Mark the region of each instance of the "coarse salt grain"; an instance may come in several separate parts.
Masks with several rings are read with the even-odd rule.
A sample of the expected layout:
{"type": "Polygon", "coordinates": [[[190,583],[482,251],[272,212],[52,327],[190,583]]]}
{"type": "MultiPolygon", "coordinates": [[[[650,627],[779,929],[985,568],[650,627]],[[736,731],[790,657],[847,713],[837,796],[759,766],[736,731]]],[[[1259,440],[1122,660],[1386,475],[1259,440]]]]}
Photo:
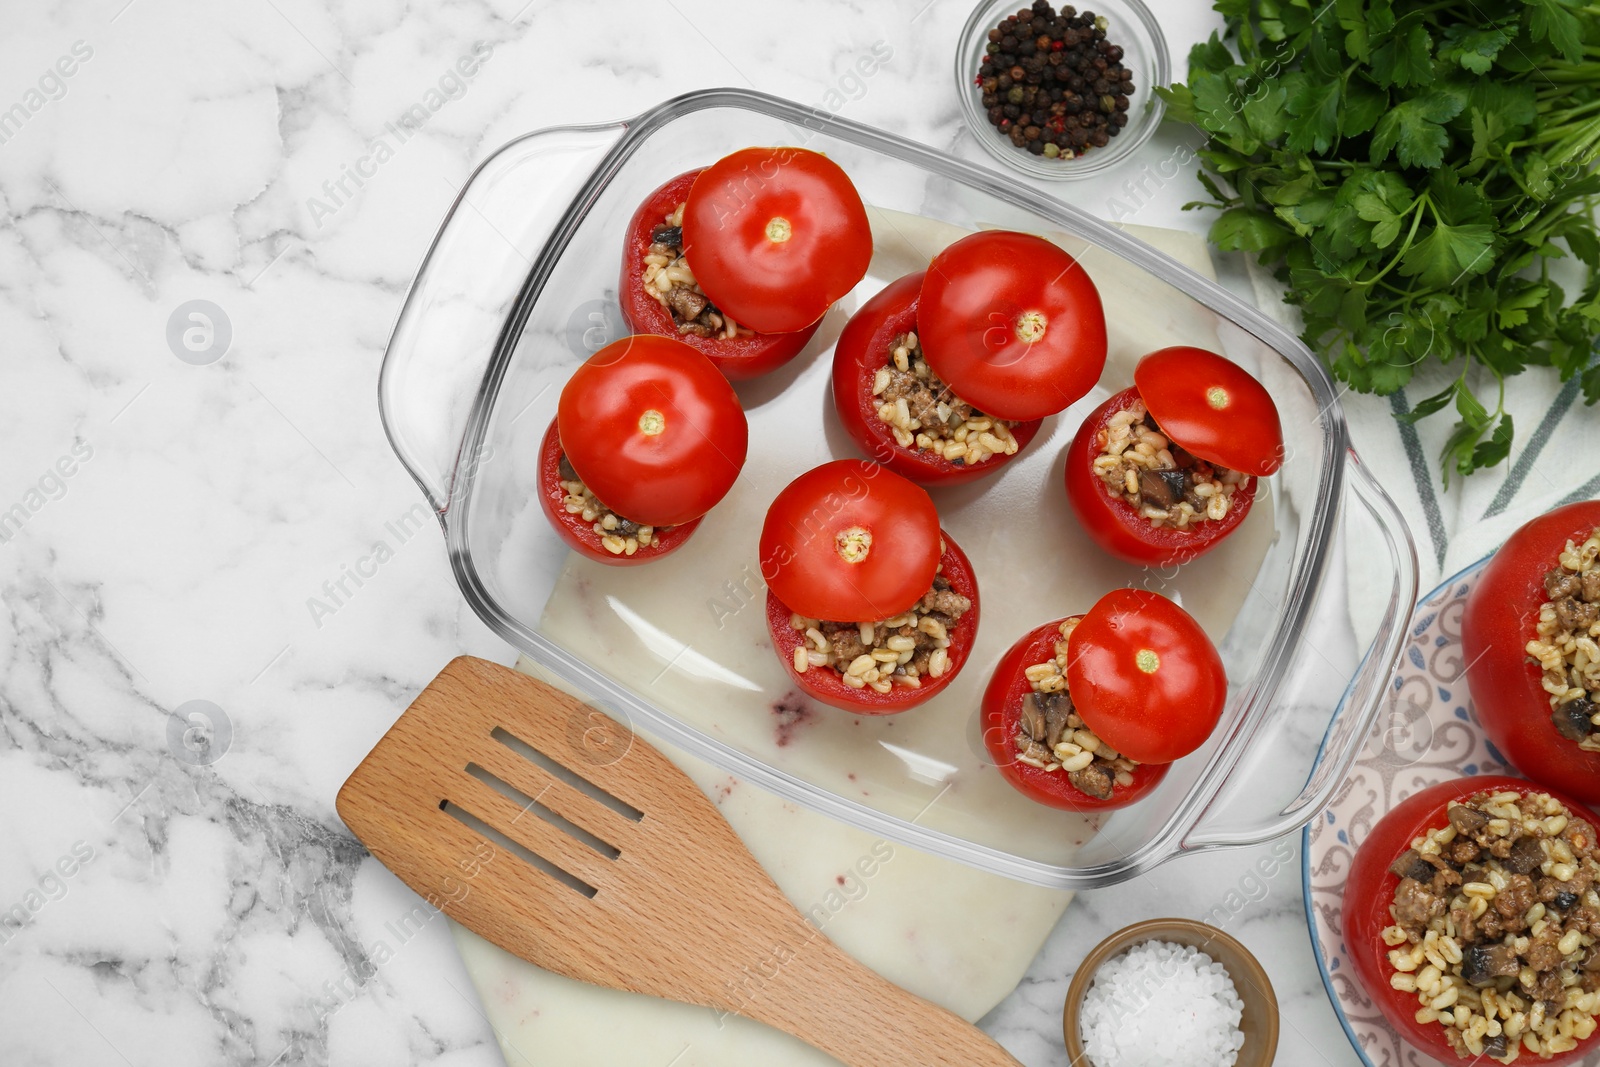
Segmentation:
{"type": "Polygon", "coordinates": [[[1244,1008],[1226,968],[1192,947],[1154,940],[1143,942],[1102,964],[1080,1008],[1080,1034],[1086,1054],[1095,1067],[1161,1067],[1181,1063],[1188,1067],[1233,1067],[1245,1038],[1239,1026],[1244,1008]]]}

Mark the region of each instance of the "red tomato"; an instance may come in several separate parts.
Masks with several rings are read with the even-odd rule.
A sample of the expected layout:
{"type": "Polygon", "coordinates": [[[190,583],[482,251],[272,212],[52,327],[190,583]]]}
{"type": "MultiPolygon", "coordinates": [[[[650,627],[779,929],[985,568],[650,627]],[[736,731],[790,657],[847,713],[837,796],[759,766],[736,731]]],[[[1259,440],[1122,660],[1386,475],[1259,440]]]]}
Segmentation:
{"type": "Polygon", "coordinates": [[[684,249],[700,287],[737,321],[763,333],[797,332],[816,323],[834,302],[850,291],[865,274],[873,251],[870,229],[862,200],[844,170],[822,154],[800,148],[780,147],[738,150],[704,169],[691,187],[683,220],[684,249]]]}
{"type": "Polygon", "coordinates": [[[615,566],[633,566],[651,562],[670,554],[685,543],[700,523],[700,519],[656,531],[654,544],[639,549],[633,556],[614,554],[603,547],[599,535],[594,532],[592,523],[584,521],[581,516],[567,513],[564,504],[565,492],[560,483],[559,463],[561,456],[561,445],[556,423],[553,419],[541,443],[537,481],[537,494],[542,508],[551,525],[565,543],[580,554],[603,563],[615,566]]]}
{"type": "Polygon", "coordinates": [[[986,413],[1009,420],[1037,419],[1063,410],[1086,393],[1101,376],[1107,353],[1106,323],[1098,291],[1085,270],[1064,250],[1040,237],[1006,231],[983,231],[958,240],[935,256],[924,279],[918,312],[919,334],[929,364],[958,395],[986,413]]]}
{"type": "Polygon", "coordinates": [[[1544,574],[1558,565],[1558,556],[1569,539],[1580,545],[1600,524],[1600,501],[1585,501],[1561,507],[1523,526],[1499,549],[1468,597],[1461,626],[1467,678],[1479,721],[1493,744],[1515,768],[1532,779],[1568,792],[1587,802],[1600,803],[1600,754],[1586,752],[1555,731],[1549,697],[1541,686],[1542,670],[1524,651],[1534,636],[1540,608],[1548,599],[1543,582],[1544,574]]]}
{"type": "MultiPolygon", "coordinates": [[[[1359,982],[1391,1025],[1410,1045],[1446,1063],[1457,1063],[1457,1054],[1449,1045],[1442,1025],[1417,1023],[1415,1016],[1420,1006],[1416,994],[1393,989],[1388,980],[1394,969],[1388,961],[1389,947],[1382,942],[1381,931],[1394,923],[1389,910],[1400,878],[1387,868],[1411,847],[1411,841],[1426,831],[1446,826],[1448,806],[1484,791],[1547,792],[1594,826],[1595,816],[1575,801],[1524,780],[1500,776],[1456,778],[1421,790],[1397,805],[1375,825],[1355,853],[1344,890],[1341,920],[1346,951],[1359,982]]],[[[1595,1048],[1598,1038],[1592,1037],[1573,1051],[1544,1059],[1524,1052],[1519,1061],[1551,1067],[1580,1058],[1595,1048]]]]}
{"type": "Polygon", "coordinates": [[[1219,653],[1201,627],[1186,611],[1164,596],[1145,590],[1119,589],[1106,594],[1088,612],[1069,638],[1068,686],[1080,717],[1091,730],[1121,754],[1139,763],[1166,764],[1187,755],[1203,745],[1217,724],[1226,700],[1226,677],[1219,653]]]}
{"type": "MultiPolygon", "coordinates": [[[[885,364],[889,344],[900,335],[917,330],[917,306],[924,275],[920,271],[891,283],[860,308],[845,326],[835,346],[832,381],[834,403],[846,432],[869,456],[895,472],[924,485],[951,485],[969,481],[999,469],[1012,457],[998,454],[973,467],[953,462],[934,452],[899,445],[890,427],[877,416],[877,402],[872,392],[876,371],[885,364]]],[[[1039,430],[1040,420],[1030,420],[1011,427],[1020,449],[1025,448],[1039,430]]]]}
{"type": "Polygon", "coordinates": [[[570,464],[596,496],[623,517],[652,526],[677,526],[702,516],[732,488],[745,460],[749,429],[733,388],[707,359],[682,342],[652,335],[632,335],[606,346],[579,366],[562,391],[556,423],[570,464]]]}
{"type": "Polygon", "coordinates": [[[838,460],[813,468],[790,483],[770,505],[760,537],[761,570],[771,592],[792,609],[807,617],[835,621],[876,621],[892,617],[912,607],[931,587],[941,555],[939,519],[932,501],[924,490],[880,466],[860,460],[838,460]]]}
{"type": "Polygon", "coordinates": [[[1014,741],[1019,728],[1022,701],[1033,689],[1024,672],[1028,667],[1051,660],[1060,637],[1059,628],[1064,620],[1055,620],[1028,633],[1011,647],[995,669],[982,700],[982,725],[984,742],[1002,775],[1018,790],[1038,803],[1074,811],[1104,811],[1128,806],[1149,794],[1167,774],[1170,764],[1141,764],[1132,772],[1134,781],[1128,786],[1115,786],[1111,797],[1103,800],[1092,796],[1073,786],[1064,771],[1046,771],[1018,760],[1014,741]]]}
{"type": "Polygon", "coordinates": [[[1086,532],[1100,547],[1115,557],[1133,563],[1164,565],[1185,563],[1208,551],[1240,525],[1249,511],[1258,485],[1253,479],[1235,491],[1230,510],[1222,519],[1195,523],[1183,530],[1152,526],[1134,507],[1114,493],[1093,470],[1094,459],[1101,453],[1098,436],[1115,414],[1129,406],[1140,395],[1135,387],[1112,396],[1084,420],[1067,451],[1065,462],[1065,485],[1068,499],[1086,532]]]}
{"type": "Polygon", "coordinates": [[[1141,359],[1134,372],[1135,387],[1161,431],[1186,451],[1213,464],[1259,477],[1271,476],[1281,466],[1284,449],[1279,413],[1267,389],[1238,365],[1217,354],[1199,348],[1179,346],[1154,351],[1141,359]]]}
{"type": "Polygon", "coordinates": [[[769,591],[766,604],[769,632],[774,648],[798,688],[823,703],[862,715],[883,715],[897,713],[926,702],[950,684],[969,658],[976,636],[979,617],[979,599],[976,578],[969,559],[949,536],[943,534],[946,548],[939,561],[953,591],[969,599],[972,606],[950,630],[949,661],[948,669],[937,679],[923,677],[921,687],[913,688],[897,684],[887,695],[870,688],[855,689],[844,684],[838,671],[831,668],[810,668],[802,673],[794,669],[794,651],[804,643],[804,635],[789,624],[793,610],[769,591]]]}
{"type": "Polygon", "coordinates": [[[796,332],[727,338],[699,336],[693,333],[680,333],[670,311],[646,291],[642,279],[642,260],[652,242],[652,231],[687,198],[688,191],[701,171],[697,169],[673,178],[650,195],[637,209],[628,227],[618,292],[622,313],[632,331],[677,338],[703,354],[731,381],[741,381],[764,374],[786,363],[802,350],[820,325],[820,321],[796,332]]]}

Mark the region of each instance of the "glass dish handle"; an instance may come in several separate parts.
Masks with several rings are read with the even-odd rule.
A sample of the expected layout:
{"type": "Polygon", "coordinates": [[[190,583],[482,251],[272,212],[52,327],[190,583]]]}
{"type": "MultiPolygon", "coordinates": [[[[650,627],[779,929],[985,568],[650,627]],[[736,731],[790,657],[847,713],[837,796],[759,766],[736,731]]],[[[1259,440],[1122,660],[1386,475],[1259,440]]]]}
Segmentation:
{"type": "Polygon", "coordinates": [[[447,512],[468,419],[492,359],[522,320],[512,312],[528,286],[539,250],[558,228],[588,205],[579,194],[625,130],[625,123],[603,125],[546,129],[515,139],[494,153],[476,169],[448,211],[405,299],[385,353],[379,381],[379,410],[391,445],[439,515],[447,512]]]}
{"type": "Polygon", "coordinates": [[[1258,822],[1208,827],[1209,810],[1185,837],[1181,848],[1185,852],[1260,844],[1298,830],[1330,802],[1362,750],[1390,692],[1390,683],[1409,636],[1407,624],[1419,593],[1418,563],[1414,544],[1400,510],[1352,449],[1348,453],[1349,490],[1366,510],[1381,533],[1388,555],[1392,583],[1376,636],[1365,653],[1329,725],[1313,771],[1301,792],[1283,809],[1258,822]]]}

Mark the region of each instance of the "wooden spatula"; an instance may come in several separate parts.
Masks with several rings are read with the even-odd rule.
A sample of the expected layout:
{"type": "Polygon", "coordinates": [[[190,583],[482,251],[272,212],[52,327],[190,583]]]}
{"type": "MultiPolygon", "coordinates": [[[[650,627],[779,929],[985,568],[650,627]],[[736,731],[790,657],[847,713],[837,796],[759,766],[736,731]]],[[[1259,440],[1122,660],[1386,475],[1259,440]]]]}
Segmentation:
{"type": "Polygon", "coordinates": [[[458,657],[425,689],[345,783],[337,798],[338,813],[367,848],[410,887],[477,934],[534,964],[571,978],[747,1016],[793,1035],[853,1067],[1016,1065],[1016,1061],[976,1027],[872,973],[832,944],[791,905],[697,786],[662,754],[595,709],[534,679],[484,660],[458,657]]]}

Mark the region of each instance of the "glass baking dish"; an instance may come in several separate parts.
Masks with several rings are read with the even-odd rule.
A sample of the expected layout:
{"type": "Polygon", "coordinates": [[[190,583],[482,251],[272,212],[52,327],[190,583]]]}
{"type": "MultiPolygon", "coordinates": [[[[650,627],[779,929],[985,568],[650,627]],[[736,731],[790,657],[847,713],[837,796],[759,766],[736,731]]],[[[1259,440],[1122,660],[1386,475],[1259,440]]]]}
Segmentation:
{"type": "MultiPolygon", "coordinates": [[[[1395,507],[1349,449],[1344,418],[1328,377],[1312,354],[1281,328],[1198,273],[1068,204],[899,137],[769,96],[730,88],[689,93],[618,124],[548,129],[514,139],[479,166],[448,213],[405,300],[381,369],[380,406],[389,440],[438,513],[461,592],[491,629],[623,723],[788,799],[891,840],[1039,885],[1083,890],[1121,882],[1183,852],[1256,843],[1301,828],[1336,790],[1383,705],[1418,582],[1411,538],[1395,507]],[[998,476],[934,494],[945,525],[974,559],[984,596],[978,647],[961,678],[931,703],[896,717],[858,718],[799,699],[767,644],[755,544],[765,503],[793,476],[828,458],[855,454],[828,400],[829,345],[850,309],[963,233],[994,226],[1044,233],[1076,253],[1105,295],[1114,343],[1104,379],[1092,394],[1047,423],[1033,444],[998,476]],[[592,350],[624,332],[616,304],[625,224],[639,202],[665,179],[747,145],[798,144],[825,152],[849,172],[873,212],[874,267],[792,365],[739,388],[751,425],[751,457],[741,481],[680,553],[644,568],[609,568],[570,556],[543,518],[533,492],[537,450],[567,376],[592,350]],[[1157,791],[1132,807],[1096,819],[1045,809],[1013,792],[990,763],[978,732],[977,697],[998,654],[1031,626],[1088,608],[1086,596],[1133,583],[1175,596],[1200,617],[1222,650],[1231,685],[1227,711],[1206,747],[1177,764],[1157,791]],[[1271,387],[1282,412],[1288,457],[1236,537],[1215,553],[1173,571],[1127,567],[1094,553],[1064,507],[1060,454],[1084,413],[1130,381],[1132,361],[1160,340],[1163,323],[1243,364],[1271,387]],[[1359,542],[1360,580],[1382,607],[1364,629],[1339,612],[1315,612],[1322,590],[1342,579],[1350,543],[1359,542]]],[[[596,760],[617,755],[576,722],[572,740],[596,760]]]]}

